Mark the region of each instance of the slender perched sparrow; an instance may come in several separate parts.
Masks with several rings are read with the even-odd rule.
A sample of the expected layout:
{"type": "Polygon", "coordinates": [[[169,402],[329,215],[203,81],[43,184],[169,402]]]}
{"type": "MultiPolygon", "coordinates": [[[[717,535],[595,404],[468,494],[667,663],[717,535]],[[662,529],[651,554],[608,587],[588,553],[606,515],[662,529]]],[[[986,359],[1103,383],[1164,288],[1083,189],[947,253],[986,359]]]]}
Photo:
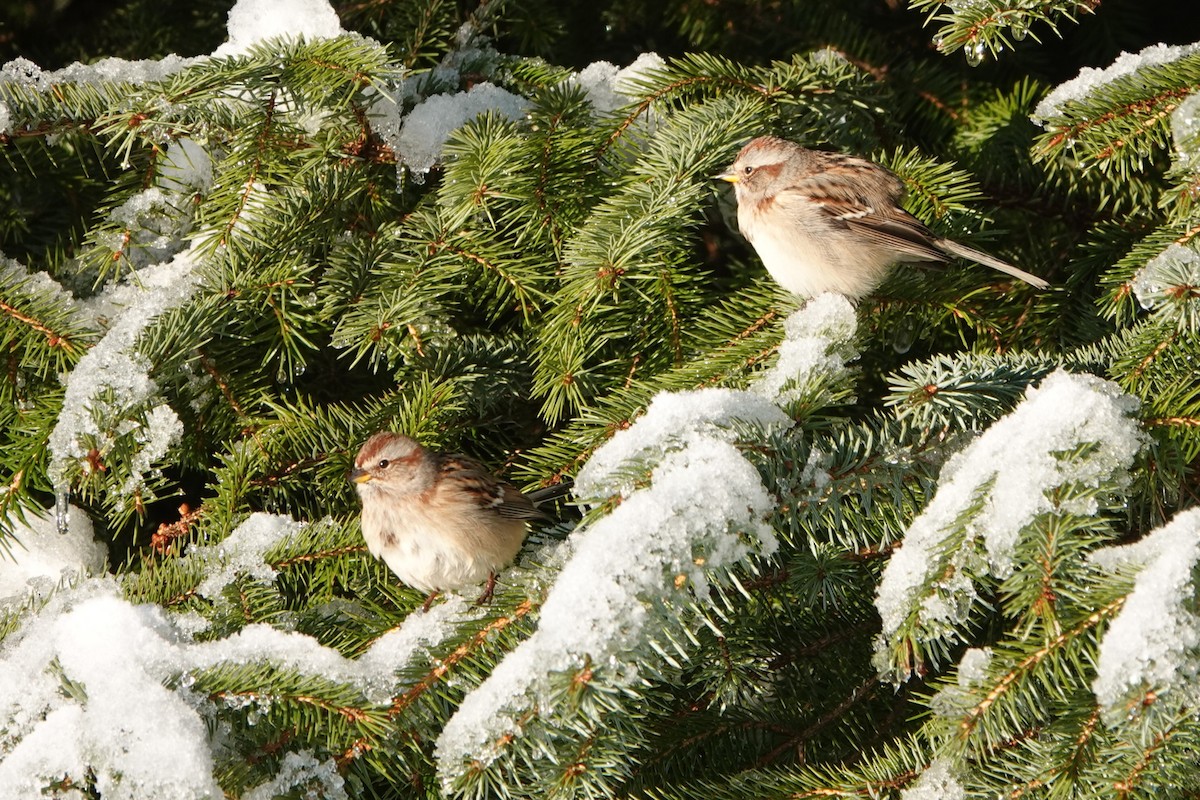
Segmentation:
{"type": "Polygon", "coordinates": [[[362,531],[370,552],[385,562],[401,581],[419,590],[431,593],[427,605],[439,591],[457,589],[488,581],[480,602],[489,599],[494,588],[496,571],[511,563],[526,537],[526,520],[550,519],[516,488],[496,478],[477,462],[463,456],[439,454],[426,449],[409,437],[382,431],[368,438],[357,455],[349,479],[354,483],[363,503],[362,531]]]}
{"type": "Polygon", "coordinates": [[[715,177],[735,184],[740,232],[750,241],[772,277],[787,290],[808,298],[823,292],[835,292],[856,300],[870,293],[897,262],[947,262],[953,257],[969,259],[1009,274],[1039,288],[1047,288],[1047,281],[974,249],[939,236],[898,205],[904,193],[904,181],[885,168],[862,158],[808,149],[776,137],[758,137],[746,144],[727,171],[715,177]]]}

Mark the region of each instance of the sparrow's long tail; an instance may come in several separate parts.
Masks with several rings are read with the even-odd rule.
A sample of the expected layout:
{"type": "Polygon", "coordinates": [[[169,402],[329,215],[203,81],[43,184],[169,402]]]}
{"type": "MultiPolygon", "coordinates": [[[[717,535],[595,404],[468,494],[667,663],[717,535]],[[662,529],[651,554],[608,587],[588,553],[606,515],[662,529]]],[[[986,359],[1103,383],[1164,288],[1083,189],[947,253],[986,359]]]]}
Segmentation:
{"type": "Polygon", "coordinates": [[[1048,289],[1050,284],[1041,278],[984,253],[948,239],[939,239],[936,243],[939,248],[958,257],[973,261],[1000,271],[1017,278],[1039,289],[1048,289]]]}
{"type": "Polygon", "coordinates": [[[570,479],[565,479],[563,482],[553,485],[532,490],[524,493],[527,498],[536,506],[548,503],[568,495],[572,487],[573,483],[570,479]]]}

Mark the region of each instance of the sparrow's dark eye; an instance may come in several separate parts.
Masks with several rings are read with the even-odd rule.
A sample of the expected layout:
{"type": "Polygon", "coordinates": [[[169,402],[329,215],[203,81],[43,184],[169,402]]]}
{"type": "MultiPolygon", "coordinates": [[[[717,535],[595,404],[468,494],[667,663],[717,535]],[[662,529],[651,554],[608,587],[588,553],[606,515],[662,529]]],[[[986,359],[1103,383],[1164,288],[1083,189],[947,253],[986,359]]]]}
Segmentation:
{"type": "Polygon", "coordinates": [[[382,469],[388,468],[389,462],[387,459],[383,459],[379,461],[377,466],[382,469]]]}
{"type": "Polygon", "coordinates": [[[743,171],[746,176],[751,175],[754,171],[754,167],[748,165],[744,167],[743,171]]]}

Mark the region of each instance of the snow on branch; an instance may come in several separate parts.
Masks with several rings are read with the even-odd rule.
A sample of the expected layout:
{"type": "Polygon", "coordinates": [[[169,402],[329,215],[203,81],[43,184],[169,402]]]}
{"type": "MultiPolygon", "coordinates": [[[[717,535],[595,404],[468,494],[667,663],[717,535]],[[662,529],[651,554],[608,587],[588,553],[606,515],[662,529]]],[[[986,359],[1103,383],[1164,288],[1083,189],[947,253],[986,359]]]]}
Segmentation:
{"type": "Polygon", "coordinates": [[[1161,318],[1173,319],[1180,330],[1195,332],[1200,330],[1200,302],[1194,294],[1194,287],[1200,286],[1200,253],[1194,245],[1171,244],[1136,273],[1132,281],[1133,292],[1142,308],[1155,313],[1161,318]]]}
{"type": "MultiPolygon", "coordinates": [[[[173,614],[154,604],[133,604],[122,598],[117,580],[93,579],[53,594],[46,605],[6,638],[0,651],[0,765],[0,798],[35,797],[50,785],[94,786],[99,795],[111,800],[207,800],[224,795],[215,778],[221,745],[210,726],[219,705],[253,715],[279,701],[266,691],[259,696],[206,696],[192,688],[205,672],[218,669],[252,669],[266,665],[348,687],[361,704],[364,718],[385,719],[391,700],[406,688],[395,674],[464,623],[481,615],[465,598],[451,597],[428,612],[411,614],[402,625],[380,636],[358,659],[349,659],[309,635],[254,623],[223,639],[196,641],[193,636],[206,627],[189,614],[173,614]]],[[[265,563],[265,552],[297,532],[302,524],[285,516],[253,514],[219,545],[197,548],[191,556],[204,566],[201,585],[206,593],[215,593],[237,574],[273,581],[274,571],[265,563]]],[[[275,778],[252,790],[247,797],[270,797],[293,786],[322,786],[321,797],[344,796],[335,764],[305,751],[287,756],[275,778]]],[[[89,538],[75,544],[81,558],[94,546],[89,538]]],[[[66,537],[49,534],[49,544],[61,550],[66,537]]]]}
{"type": "Polygon", "coordinates": [[[422,175],[428,173],[441,159],[442,150],[452,132],[483,113],[494,112],[512,121],[525,118],[530,104],[523,98],[488,82],[482,82],[464,92],[437,94],[426,99],[408,113],[393,137],[384,134],[397,153],[398,161],[414,173],[422,175]]]}
{"type": "Polygon", "coordinates": [[[649,676],[645,666],[661,662],[653,646],[692,597],[706,598],[710,582],[755,554],[769,554],[778,547],[773,531],[762,521],[774,504],[757,471],[732,442],[748,436],[758,439],[791,426],[792,421],[777,405],[792,387],[820,379],[841,381],[855,328],[853,309],[845,299],[829,295],[814,300],[787,321],[787,338],[775,367],[765,373],[752,392],[717,388],[657,395],[643,416],[599,449],[580,472],[576,484],[577,496],[592,504],[620,498],[610,513],[576,530],[566,545],[566,561],[542,607],[538,629],[501,662],[483,684],[466,697],[439,737],[436,754],[444,790],[453,790],[467,775],[504,757],[506,747],[524,732],[533,708],[543,721],[555,716],[554,676],[588,671],[590,679],[624,687],[649,676]]]}
{"type": "Polygon", "coordinates": [[[11,514],[6,517],[0,526],[10,532],[13,541],[6,542],[9,551],[0,554],[0,610],[22,602],[29,596],[48,596],[60,583],[103,571],[108,549],[95,539],[91,520],[81,509],[71,506],[67,518],[67,530],[62,534],[57,533],[55,520],[46,514],[29,510],[21,521],[11,514]]]}
{"type": "Polygon", "coordinates": [[[5,642],[0,673],[0,717],[8,720],[0,745],[0,795],[7,797],[36,797],[45,786],[65,781],[70,785],[87,786],[93,782],[104,798],[189,798],[220,797],[204,722],[183,697],[162,685],[170,670],[163,668],[176,659],[179,641],[161,609],[151,606],[135,607],[118,598],[112,581],[86,583],[84,590],[61,594],[22,630],[5,642]]]}
{"type": "Polygon", "coordinates": [[[1039,516],[1063,513],[1092,516],[1100,509],[1098,494],[1128,484],[1128,472],[1145,439],[1132,415],[1139,403],[1112,384],[1090,375],[1075,375],[1060,371],[1048,376],[1012,413],[997,422],[943,468],[936,495],[908,529],[901,546],[884,571],[875,602],[883,623],[876,653],[876,667],[901,679],[919,663],[918,648],[939,641],[953,641],[980,600],[977,583],[986,577],[999,581],[1014,573],[1016,550],[1026,530],[1039,516]],[[1060,489],[1071,486],[1098,491],[1065,492],[1060,489]]]}
{"type": "Polygon", "coordinates": [[[296,37],[311,41],[321,39],[335,38],[346,33],[342,28],[338,16],[327,0],[238,0],[229,12],[227,27],[229,39],[215,50],[213,56],[245,55],[256,44],[272,38],[284,36],[296,37]]]}
{"type": "Polygon", "coordinates": [[[938,758],[934,760],[913,783],[901,792],[899,800],[966,800],[967,794],[955,773],[955,766],[950,760],[938,758]]]}
{"type": "Polygon", "coordinates": [[[1196,613],[1198,592],[1196,577],[1200,564],[1200,508],[1180,513],[1170,522],[1134,544],[1100,549],[1093,553],[1090,560],[1106,573],[1119,573],[1139,569],[1133,588],[1100,642],[1094,693],[1107,718],[1114,723],[1139,712],[1174,713],[1185,707],[1195,708],[1200,699],[1200,618],[1196,613]],[[1144,703],[1147,692],[1155,693],[1156,703],[1144,703]]]}
{"type": "Polygon", "coordinates": [[[1082,68],[1078,76],[1058,86],[1039,102],[1032,115],[1033,122],[1043,126],[1053,118],[1059,116],[1067,103],[1083,101],[1100,87],[1131,75],[1143,68],[1172,63],[1200,51],[1200,43],[1178,46],[1157,44],[1147,47],[1135,54],[1124,52],[1107,68],[1082,68]]]}
{"type": "Polygon", "coordinates": [[[1178,168],[1193,173],[1200,172],[1200,92],[1192,94],[1180,104],[1171,114],[1172,134],[1176,151],[1176,164],[1178,168]]]}
{"type": "Polygon", "coordinates": [[[175,256],[170,262],[145,268],[105,295],[102,302],[113,313],[105,336],[83,357],[64,381],[64,404],[49,440],[50,457],[49,475],[60,497],[64,496],[75,473],[90,474],[119,440],[135,454],[129,461],[129,473],[119,494],[129,497],[146,486],[146,474],[160,461],[182,433],[181,423],[175,412],[159,396],[157,384],[149,375],[151,364],[137,350],[138,338],[155,318],[188,301],[198,285],[198,255],[189,249],[175,256]]]}

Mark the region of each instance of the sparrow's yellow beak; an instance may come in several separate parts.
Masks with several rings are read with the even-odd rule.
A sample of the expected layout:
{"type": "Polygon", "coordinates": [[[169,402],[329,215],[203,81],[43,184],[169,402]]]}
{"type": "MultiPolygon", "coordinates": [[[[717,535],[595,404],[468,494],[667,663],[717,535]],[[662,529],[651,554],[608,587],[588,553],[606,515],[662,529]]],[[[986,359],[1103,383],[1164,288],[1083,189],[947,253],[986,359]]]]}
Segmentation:
{"type": "Polygon", "coordinates": [[[721,180],[735,184],[739,181],[739,175],[730,170],[720,174],[713,176],[713,180],[721,180]]]}
{"type": "Polygon", "coordinates": [[[348,479],[352,482],[359,484],[369,482],[372,478],[371,474],[364,470],[359,468],[354,468],[348,475],[348,479]]]}

